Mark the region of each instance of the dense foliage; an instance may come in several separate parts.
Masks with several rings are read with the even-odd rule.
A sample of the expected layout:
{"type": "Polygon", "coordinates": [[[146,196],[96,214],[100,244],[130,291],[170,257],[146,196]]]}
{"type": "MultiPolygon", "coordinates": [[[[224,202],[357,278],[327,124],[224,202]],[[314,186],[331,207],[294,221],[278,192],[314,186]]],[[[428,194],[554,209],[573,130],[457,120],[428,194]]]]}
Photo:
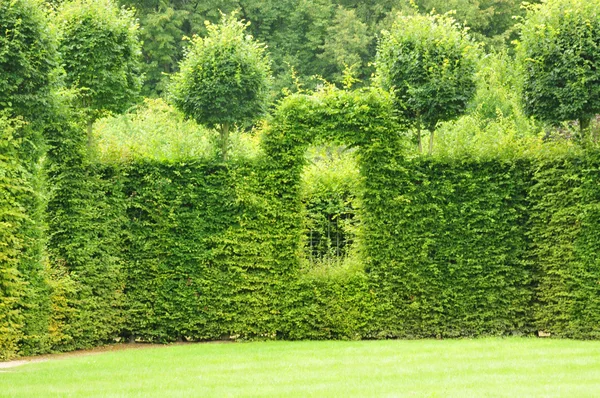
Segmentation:
{"type": "Polygon", "coordinates": [[[600,334],[598,326],[600,319],[600,285],[599,281],[600,263],[597,254],[600,249],[599,207],[600,199],[599,179],[600,155],[597,150],[583,152],[577,151],[560,157],[552,156],[542,160],[535,169],[530,197],[531,201],[529,235],[531,242],[530,256],[536,267],[534,278],[536,289],[535,328],[556,336],[575,338],[598,338],[600,334]]]}
{"type": "Polygon", "coordinates": [[[445,16],[399,16],[390,32],[385,31],[379,44],[376,63],[379,84],[392,93],[397,110],[416,127],[418,144],[421,149],[421,137],[420,130],[424,128],[430,132],[429,153],[433,148],[433,134],[439,122],[455,119],[465,111],[476,90],[475,74],[476,68],[476,45],[452,19],[445,16]]]}
{"type": "Polygon", "coordinates": [[[220,18],[220,11],[227,13],[238,10],[241,18],[250,22],[249,33],[259,41],[267,44],[269,53],[272,59],[275,78],[274,91],[278,94],[282,88],[293,88],[292,70],[296,72],[298,79],[306,86],[313,87],[320,82],[313,77],[318,74],[329,81],[340,82],[345,65],[354,67],[357,78],[368,82],[373,70],[369,63],[374,58],[376,51],[376,38],[382,29],[390,27],[398,12],[427,14],[434,12],[443,14],[455,10],[455,19],[469,28],[471,33],[478,41],[484,41],[488,48],[510,47],[510,41],[515,38],[515,17],[523,14],[520,0],[482,0],[474,1],[452,0],[383,0],[367,1],[345,0],[214,0],[198,2],[175,0],[160,2],[141,0],[123,0],[122,4],[135,7],[141,26],[145,64],[145,72],[148,77],[145,88],[147,94],[164,92],[169,73],[177,72],[177,64],[183,57],[185,44],[181,37],[206,36],[205,20],[217,23],[220,18]]]}
{"type": "MultiPolygon", "coordinates": [[[[121,10],[106,0],[62,3],[57,14],[26,0],[3,1],[0,72],[6,76],[0,115],[0,354],[2,358],[89,347],[122,340],[160,342],[233,338],[261,339],[439,337],[548,333],[558,337],[598,338],[600,218],[598,214],[600,156],[596,144],[570,140],[573,124],[550,127],[525,116],[510,50],[474,59],[475,46],[449,17],[417,16],[438,2],[345,2],[334,5],[326,0],[236,3],[243,18],[261,15],[259,27],[226,16],[222,26],[195,24],[201,16],[220,17],[210,3],[160,4],[151,22],[172,32],[201,28],[175,81],[174,97],[188,117],[162,99],[148,99],[119,116],[132,103],[140,84],[132,57],[139,49],[132,11],[121,10]],[[383,84],[391,93],[379,87],[349,89],[371,72],[374,30],[392,26],[380,48],[397,72],[415,71],[392,64],[406,55],[398,39],[416,32],[421,39],[410,42],[430,64],[420,76],[441,76],[435,85],[383,84]],[[274,50],[278,86],[284,95],[266,108],[267,48],[245,35],[246,30],[286,45],[274,50]],[[417,153],[409,137],[410,128],[419,122],[439,132],[438,144],[428,156],[417,153]],[[71,59],[79,59],[95,85],[112,70],[96,108],[71,59]],[[62,42],[64,68],[56,68],[52,18],[61,32],[80,32],[72,42],[62,42]],[[316,91],[307,90],[307,73],[318,67],[336,82],[315,78],[316,91]],[[213,128],[233,123],[241,124],[226,143],[213,128]],[[425,120],[408,111],[414,98],[428,105],[425,120]],[[120,53],[105,65],[94,57],[78,58],[96,44],[99,58],[120,53]],[[215,80],[229,89],[221,102],[215,100],[215,80]],[[195,72],[215,71],[216,59],[227,73],[195,76],[195,72]],[[195,98],[183,88],[209,87],[195,98]],[[395,17],[391,10],[396,6],[411,17],[395,17]],[[208,47],[208,67],[197,61],[208,47]],[[440,45],[434,49],[422,42],[431,39],[440,45]],[[268,109],[273,113],[264,120],[255,120],[268,109]],[[404,87],[410,95],[400,98],[398,88],[404,87]],[[97,24],[119,29],[96,31],[97,24]],[[289,80],[283,77],[286,60],[289,64],[289,80]],[[109,112],[92,127],[92,118],[109,112]],[[467,58],[467,68],[455,70],[467,58]],[[258,89],[247,96],[244,87],[258,89]]],[[[160,57],[162,48],[180,48],[166,35],[149,47],[167,72],[179,57],[160,57]]],[[[482,0],[472,4],[448,2],[461,10],[508,7],[508,0],[482,0]]],[[[510,36],[509,30],[490,32],[491,43],[510,36]]],[[[558,2],[548,0],[537,11],[558,2]]],[[[141,35],[153,38],[147,26],[141,35]]],[[[590,38],[587,24],[581,37],[590,38]]]]}
{"type": "Polygon", "coordinates": [[[526,261],[527,247],[526,228],[528,201],[529,168],[527,162],[492,160],[457,160],[451,161],[422,159],[396,165],[377,181],[376,192],[394,199],[370,211],[379,213],[376,226],[369,234],[374,241],[369,249],[370,263],[368,271],[382,306],[378,308],[376,335],[391,337],[451,337],[486,334],[528,333],[531,323],[531,264],[526,261]]]}
{"type": "Polygon", "coordinates": [[[17,159],[17,143],[13,133],[15,126],[5,117],[1,117],[0,122],[0,182],[0,359],[13,356],[17,352],[19,340],[22,336],[22,314],[18,304],[22,298],[21,291],[24,284],[19,271],[20,251],[23,245],[23,239],[18,232],[23,221],[27,216],[26,212],[21,203],[23,193],[27,191],[27,186],[22,176],[22,168],[17,159]]]}
{"type": "Polygon", "coordinates": [[[2,232],[0,247],[0,284],[2,288],[0,295],[0,357],[5,358],[21,354],[36,354],[48,350],[52,343],[53,335],[51,329],[51,305],[48,266],[45,260],[44,210],[44,180],[41,162],[44,154],[43,128],[49,118],[53,105],[54,70],[57,66],[55,39],[45,5],[36,1],[0,1],[0,8],[0,138],[0,221],[2,232]]]}
{"type": "Polygon", "coordinates": [[[193,118],[196,122],[212,127],[219,126],[222,156],[225,160],[229,144],[229,130],[233,124],[247,125],[255,121],[266,113],[270,72],[268,59],[266,58],[264,45],[255,42],[251,36],[245,34],[246,24],[236,19],[235,14],[224,16],[220,25],[207,24],[208,34],[206,38],[196,37],[192,40],[192,46],[180,66],[181,70],[174,78],[171,95],[176,106],[188,117],[193,118]]]}
{"type": "Polygon", "coordinates": [[[28,120],[37,118],[48,105],[50,86],[53,71],[57,64],[56,59],[56,44],[55,37],[49,26],[49,19],[44,10],[44,5],[41,1],[33,0],[20,0],[16,1],[2,0],[0,6],[0,110],[10,109],[13,115],[25,116],[28,120]]]}
{"type": "Polygon", "coordinates": [[[138,39],[138,27],[132,12],[119,7],[111,0],[83,0],[66,2],[62,5],[58,13],[57,22],[59,29],[59,49],[65,74],[64,79],[66,85],[77,90],[80,104],[88,113],[88,120],[94,120],[106,112],[123,112],[135,102],[141,88],[142,81],[140,68],[141,44],[138,39]]]}
{"type": "MultiPolygon", "coordinates": [[[[192,120],[186,119],[184,115],[161,99],[146,99],[143,104],[138,105],[132,111],[122,115],[115,115],[103,118],[97,121],[94,126],[94,139],[98,156],[102,161],[110,163],[138,160],[155,160],[159,162],[169,162],[190,159],[213,159],[218,153],[218,132],[197,124],[192,120]]],[[[232,131],[229,137],[229,158],[234,160],[241,158],[255,157],[258,151],[258,137],[239,131],[232,131]]]]}
{"type": "Polygon", "coordinates": [[[360,220],[359,210],[360,206],[360,174],[352,150],[344,147],[337,148],[324,146],[315,148],[311,153],[309,163],[303,172],[300,196],[306,212],[304,219],[305,237],[305,247],[307,258],[312,267],[319,263],[325,266],[347,258],[356,250],[360,220]]]}
{"type": "Polygon", "coordinates": [[[525,111],[544,121],[556,124],[563,121],[578,120],[582,131],[589,127],[590,119],[600,112],[600,0],[548,0],[539,5],[531,6],[522,28],[518,53],[524,76],[523,94],[525,111]]]}

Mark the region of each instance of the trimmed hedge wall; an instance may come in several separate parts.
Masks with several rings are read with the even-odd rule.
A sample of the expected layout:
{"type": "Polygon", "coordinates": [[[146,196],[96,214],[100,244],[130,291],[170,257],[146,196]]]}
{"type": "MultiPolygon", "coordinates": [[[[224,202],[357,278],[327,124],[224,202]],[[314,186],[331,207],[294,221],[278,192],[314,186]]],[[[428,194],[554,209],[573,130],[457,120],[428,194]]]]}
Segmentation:
{"type": "Polygon", "coordinates": [[[93,162],[87,148],[87,136],[83,124],[71,110],[66,107],[58,110],[55,119],[46,129],[48,146],[47,159],[47,178],[49,187],[47,208],[48,240],[48,256],[53,270],[53,327],[56,333],[53,350],[69,350],[93,347],[113,340],[120,332],[124,323],[123,301],[124,279],[122,270],[123,264],[123,242],[126,235],[125,202],[122,184],[123,176],[118,169],[93,162]]]}
{"type": "Polygon", "coordinates": [[[18,160],[18,143],[15,139],[14,129],[9,120],[2,118],[0,122],[0,359],[8,358],[14,356],[18,349],[18,342],[22,336],[23,316],[19,307],[22,297],[23,281],[19,271],[20,253],[24,243],[23,238],[19,233],[23,220],[27,217],[26,210],[21,203],[23,197],[28,191],[27,183],[23,177],[24,171],[22,166],[18,160]]]}
{"type": "Polygon", "coordinates": [[[537,329],[561,337],[600,339],[600,153],[597,148],[580,154],[545,160],[535,165],[530,196],[531,201],[529,235],[531,242],[530,258],[535,265],[535,324],[537,329]]]}
{"type": "Polygon", "coordinates": [[[373,199],[365,198],[372,225],[369,232],[369,275],[380,306],[373,334],[379,337],[449,337],[527,333],[531,331],[531,264],[526,259],[528,244],[526,230],[528,202],[529,166],[526,162],[478,161],[460,161],[448,162],[419,158],[388,169],[389,174],[371,182],[373,192],[384,193],[390,198],[375,208],[373,199]]]}
{"type": "Polygon", "coordinates": [[[175,164],[139,163],[130,165],[126,170],[125,192],[127,197],[128,233],[127,256],[130,260],[125,266],[127,310],[126,336],[151,341],[167,342],[180,339],[207,340],[234,336],[247,337],[274,337],[277,331],[276,317],[282,312],[281,303],[278,297],[287,281],[286,274],[294,258],[279,258],[278,245],[286,243],[272,236],[269,201],[261,196],[258,176],[261,165],[251,162],[225,165],[217,162],[192,162],[175,164]]]}
{"type": "Polygon", "coordinates": [[[388,96],[378,91],[350,93],[331,89],[315,96],[292,96],[285,100],[264,133],[262,156],[225,163],[213,160],[167,163],[140,161],[124,164],[98,164],[85,152],[86,132],[66,114],[47,127],[47,195],[34,177],[35,167],[25,167],[20,160],[18,141],[12,141],[10,124],[4,126],[0,162],[0,356],[9,357],[18,354],[77,349],[120,340],[163,342],[231,338],[331,339],[445,337],[545,333],[560,337],[600,338],[600,265],[596,255],[600,248],[600,151],[593,149],[535,159],[464,159],[408,158],[403,144],[402,126],[394,120],[388,96]],[[300,179],[308,144],[331,139],[356,147],[361,176],[361,228],[357,267],[326,273],[302,268],[303,214],[300,179]],[[46,212],[47,234],[42,234],[41,198],[48,196],[46,212]]]}
{"type": "Polygon", "coordinates": [[[48,268],[45,259],[43,176],[38,152],[34,153],[30,147],[40,144],[40,140],[33,140],[38,134],[20,118],[11,119],[0,116],[0,324],[0,359],[13,357],[19,354],[30,355],[46,352],[50,349],[52,336],[50,329],[52,305],[50,295],[50,284],[48,268]]]}

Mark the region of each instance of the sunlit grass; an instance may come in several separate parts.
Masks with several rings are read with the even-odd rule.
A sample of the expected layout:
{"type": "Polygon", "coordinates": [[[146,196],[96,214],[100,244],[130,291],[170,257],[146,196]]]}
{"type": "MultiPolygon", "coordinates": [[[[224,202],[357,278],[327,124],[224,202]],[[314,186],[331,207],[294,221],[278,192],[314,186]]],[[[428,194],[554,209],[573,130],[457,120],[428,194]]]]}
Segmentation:
{"type": "MultiPolygon", "coordinates": [[[[168,162],[217,158],[218,148],[218,133],[214,130],[199,125],[192,120],[185,119],[183,115],[161,99],[147,99],[141,105],[124,115],[111,116],[98,120],[94,126],[94,143],[97,149],[99,160],[106,162],[124,162],[141,159],[168,162]]],[[[258,139],[255,135],[234,130],[231,134],[229,158],[246,158],[255,156],[258,152],[258,139]]]]}
{"type": "Polygon", "coordinates": [[[199,344],[121,351],[56,360],[13,368],[8,372],[0,373],[0,395],[26,397],[61,396],[192,396],[205,397],[252,396],[295,397],[318,396],[346,397],[393,396],[438,397],[477,397],[494,396],[517,397],[594,397],[600,390],[600,342],[595,342],[526,338],[490,339],[469,340],[371,341],[347,342],[332,341],[320,342],[266,342],[223,344],[199,344]]]}

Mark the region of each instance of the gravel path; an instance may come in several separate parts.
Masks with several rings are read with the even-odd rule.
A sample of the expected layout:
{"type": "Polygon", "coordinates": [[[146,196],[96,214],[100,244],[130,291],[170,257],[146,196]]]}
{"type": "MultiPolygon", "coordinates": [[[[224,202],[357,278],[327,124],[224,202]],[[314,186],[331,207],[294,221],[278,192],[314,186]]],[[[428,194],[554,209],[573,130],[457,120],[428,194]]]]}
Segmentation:
{"type": "Polygon", "coordinates": [[[28,357],[22,357],[15,360],[0,362],[0,372],[5,372],[9,369],[27,364],[34,363],[45,362],[51,360],[60,360],[74,357],[95,355],[107,352],[134,349],[142,349],[164,347],[192,343],[176,343],[168,345],[156,344],[132,343],[134,344],[116,344],[99,347],[87,350],[80,350],[66,353],[52,354],[28,357]]]}

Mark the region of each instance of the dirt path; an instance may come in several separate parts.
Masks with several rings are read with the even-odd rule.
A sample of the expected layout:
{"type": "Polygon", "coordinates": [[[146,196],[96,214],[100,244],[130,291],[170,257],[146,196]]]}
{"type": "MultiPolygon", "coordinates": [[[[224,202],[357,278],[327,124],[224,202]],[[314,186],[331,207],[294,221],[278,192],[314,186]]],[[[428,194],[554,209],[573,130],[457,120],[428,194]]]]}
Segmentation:
{"type": "Polygon", "coordinates": [[[198,344],[196,343],[185,343],[159,344],[131,343],[129,344],[116,344],[108,345],[87,350],[80,350],[71,352],[55,354],[50,354],[28,357],[22,357],[15,360],[0,362],[0,372],[5,372],[9,369],[23,365],[33,363],[45,362],[52,360],[60,360],[74,357],[94,355],[110,352],[135,349],[143,349],[165,347],[179,345],[198,344]]]}

